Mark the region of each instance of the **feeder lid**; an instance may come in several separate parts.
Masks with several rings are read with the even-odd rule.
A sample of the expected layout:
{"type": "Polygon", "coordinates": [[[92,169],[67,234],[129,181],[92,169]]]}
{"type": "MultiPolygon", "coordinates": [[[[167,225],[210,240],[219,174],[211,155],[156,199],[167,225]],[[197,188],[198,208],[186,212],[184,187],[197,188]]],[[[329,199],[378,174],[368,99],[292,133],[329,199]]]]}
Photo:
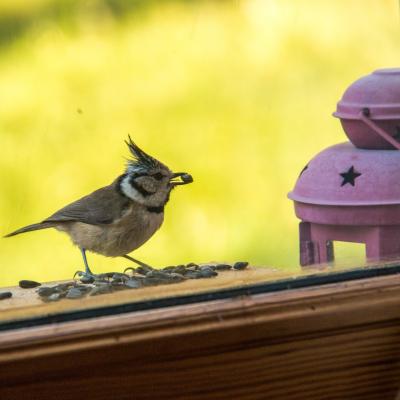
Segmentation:
{"type": "Polygon", "coordinates": [[[292,200],[303,203],[322,205],[355,206],[400,204],[400,151],[384,150],[374,151],[357,148],[350,143],[346,142],[329,147],[314,157],[301,173],[293,191],[287,196],[292,200]]]}
{"type": "Polygon", "coordinates": [[[380,69],[375,71],[371,74],[361,78],[350,85],[343,95],[342,99],[338,102],[336,112],[333,113],[334,116],[343,119],[360,119],[359,115],[364,108],[368,108],[372,119],[377,120],[396,119],[400,119],[400,68],[390,68],[386,69],[380,69]]]}

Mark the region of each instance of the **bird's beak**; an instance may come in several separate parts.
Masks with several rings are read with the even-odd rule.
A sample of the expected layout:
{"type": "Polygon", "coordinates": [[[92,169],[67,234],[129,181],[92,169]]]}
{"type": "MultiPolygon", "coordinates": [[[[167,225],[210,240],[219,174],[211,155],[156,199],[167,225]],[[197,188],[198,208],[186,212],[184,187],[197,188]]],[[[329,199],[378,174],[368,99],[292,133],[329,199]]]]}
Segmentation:
{"type": "Polygon", "coordinates": [[[171,180],[170,178],[170,182],[173,186],[182,185],[183,185],[194,182],[193,181],[193,179],[191,175],[184,172],[173,173],[171,180]],[[177,178],[180,178],[178,181],[177,178]]]}

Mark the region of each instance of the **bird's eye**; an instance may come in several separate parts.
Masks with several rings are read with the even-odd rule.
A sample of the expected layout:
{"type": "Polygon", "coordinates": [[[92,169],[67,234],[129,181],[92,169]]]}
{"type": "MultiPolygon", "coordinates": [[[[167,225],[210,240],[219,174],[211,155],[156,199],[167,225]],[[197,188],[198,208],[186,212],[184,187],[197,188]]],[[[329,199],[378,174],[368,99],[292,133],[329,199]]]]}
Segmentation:
{"type": "Polygon", "coordinates": [[[163,174],[161,173],[157,173],[153,175],[152,174],[153,178],[155,178],[157,180],[162,180],[163,178],[163,174]]]}

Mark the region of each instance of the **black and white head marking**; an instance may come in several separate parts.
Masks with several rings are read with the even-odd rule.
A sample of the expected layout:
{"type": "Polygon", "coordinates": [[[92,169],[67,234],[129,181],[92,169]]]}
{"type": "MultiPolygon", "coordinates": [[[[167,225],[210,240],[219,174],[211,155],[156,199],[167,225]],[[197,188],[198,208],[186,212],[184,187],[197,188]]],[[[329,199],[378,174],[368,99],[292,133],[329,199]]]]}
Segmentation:
{"type": "Polygon", "coordinates": [[[144,205],[157,207],[165,204],[169,197],[169,193],[172,188],[168,186],[156,186],[157,182],[152,181],[154,178],[150,175],[141,174],[137,176],[127,172],[121,179],[119,183],[119,192],[130,199],[144,205]]]}
{"type": "Polygon", "coordinates": [[[125,174],[118,179],[117,186],[117,191],[122,195],[136,202],[145,206],[149,212],[158,213],[162,212],[166,203],[168,202],[171,190],[178,185],[190,183],[194,180],[189,174],[183,172],[173,173],[168,167],[139,148],[132,140],[129,136],[126,142],[131,153],[132,157],[128,162],[125,174]]]}
{"type": "Polygon", "coordinates": [[[169,194],[174,186],[170,181],[173,175],[169,168],[139,148],[129,137],[127,144],[132,156],[128,161],[126,172],[120,179],[118,183],[118,190],[121,194],[134,201],[150,208],[153,212],[161,210],[169,199],[169,194]]]}

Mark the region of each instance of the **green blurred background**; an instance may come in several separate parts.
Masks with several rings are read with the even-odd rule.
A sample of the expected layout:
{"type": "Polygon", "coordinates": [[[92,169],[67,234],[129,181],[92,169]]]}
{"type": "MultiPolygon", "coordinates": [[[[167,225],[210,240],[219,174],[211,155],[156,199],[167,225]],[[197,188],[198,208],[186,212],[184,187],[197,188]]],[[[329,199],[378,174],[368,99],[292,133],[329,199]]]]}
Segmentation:
{"type": "MultiPolygon", "coordinates": [[[[331,114],[344,90],[351,82],[377,68],[399,65],[399,24],[398,2],[394,0],[342,0],[132,1],[110,0],[1,0],[0,5],[0,127],[1,161],[0,233],[4,234],[17,228],[43,219],[62,206],[110,182],[122,172],[128,152],[123,142],[129,132],[139,145],[174,169],[191,172],[196,183],[178,189],[172,194],[162,229],[145,245],[134,253],[135,257],[154,265],[167,265],[187,262],[248,260],[257,265],[270,265],[294,271],[298,269],[297,221],[286,195],[303,167],[313,155],[327,146],[346,139],[338,123],[331,114]]],[[[0,240],[0,285],[11,285],[22,279],[52,280],[70,277],[82,264],[79,252],[64,235],[52,229],[0,240]]],[[[128,264],[123,260],[89,255],[89,261],[96,272],[120,270],[128,264]]]]}

